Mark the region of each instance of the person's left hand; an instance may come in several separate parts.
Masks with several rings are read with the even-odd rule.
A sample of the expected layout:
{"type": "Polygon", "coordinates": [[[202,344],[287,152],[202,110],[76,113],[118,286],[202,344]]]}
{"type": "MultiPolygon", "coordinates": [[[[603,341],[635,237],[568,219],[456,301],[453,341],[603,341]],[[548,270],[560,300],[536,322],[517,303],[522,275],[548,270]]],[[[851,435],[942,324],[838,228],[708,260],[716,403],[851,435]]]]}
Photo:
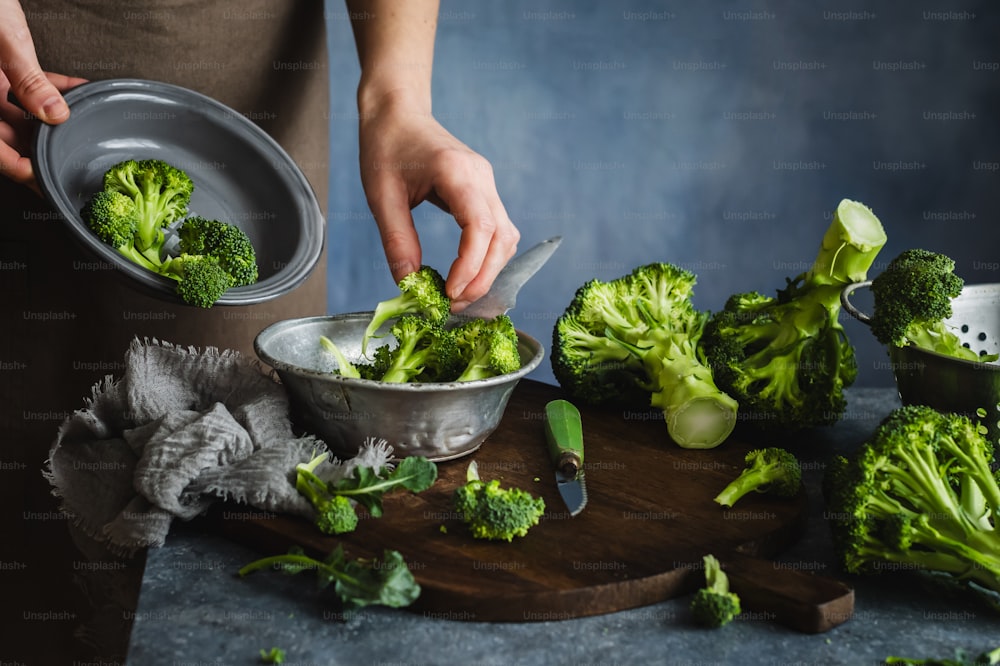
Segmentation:
{"type": "Polygon", "coordinates": [[[453,310],[457,312],[487,293],[498,273],[516,252],[520,233],[509,218],[497,192],[492,169],[488,161],[453,136],[427,112],[414,111],[423,105],[408,104],[405,94],[387,95],[377,112],[362,116],[360,122],[360,164],[362,181],[369,206],[375,218],[393,278],[397,281],[421,266],[421,248],[410,210],[423,201],[430,201],[452,215],[461,229],[458,254],[447,275],[446,291],[453,302],[453,310]]]}

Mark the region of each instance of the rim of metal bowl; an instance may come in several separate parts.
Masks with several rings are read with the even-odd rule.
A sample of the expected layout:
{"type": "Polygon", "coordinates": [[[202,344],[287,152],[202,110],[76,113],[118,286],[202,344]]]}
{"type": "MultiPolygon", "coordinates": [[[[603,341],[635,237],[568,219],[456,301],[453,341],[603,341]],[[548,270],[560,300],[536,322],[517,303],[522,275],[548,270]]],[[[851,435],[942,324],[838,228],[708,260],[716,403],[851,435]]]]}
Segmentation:
{"type": "Polygon", "coordinates": [[[354,312],[335,315],[321,315],[289,319],[273,323],[259,332],[254,341],[255,352],[263,362],[280,372],[285,372],[308,379],[318,379],[347,385],[377,387],[381,390],[403,392],[423,392],[446,391],[470,387],[488,387],[494,385],[505,384],[523,377],[536,368],[541,362],[544,356],[544,348],[538,340],[520,330],[516,329],[520,346],[524,345],[531,353],[531,357],[515,372],[482,379],[460,382],[425,382],[395,383],[366,379],[346,377],[335,373],[316,370],[288,363],[276,358],[265,349],[268,339],[294,326],[316,322],[333,321],[358,317],[372,313],[354,312]]]}
{"type": "MultiPolygon", "coordinates": [[[[940,353],[911,344],[907,344],[903,347],[889,348],[889,353],[901,353],[923,355],[989,372],[1000,372],[1000,365],[996,362],[964,359],[940,353]]],[[[858,308],[849,300],[855,290],[871,287],[872,279],[848,284],[842,289],[840,297],[841,303],[845,310],[855,319],[866,326],[871,326],[872,316],[858,308]]],[[[971,287],[979,287],[1000,289],[1000,283],[995,284],[969,285],[971,287]]]]}

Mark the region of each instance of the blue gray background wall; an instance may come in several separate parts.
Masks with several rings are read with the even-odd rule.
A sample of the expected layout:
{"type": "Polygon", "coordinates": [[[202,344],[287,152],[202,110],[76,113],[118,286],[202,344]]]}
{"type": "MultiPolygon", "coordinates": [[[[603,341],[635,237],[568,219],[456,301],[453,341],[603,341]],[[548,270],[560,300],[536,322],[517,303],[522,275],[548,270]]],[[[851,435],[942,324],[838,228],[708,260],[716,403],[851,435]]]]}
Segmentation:
{"type": "MultiPolygon", "coordinates": [[[[434,79],[435,115],[456,135],[491,160],[504,204],[522,232],[522,248],[553,235],[563,235],[563,247],[526,287],[512,316],[517,326],[549,345],[552,324],[579,285],[591,277],[613,278],[644,262],[669,260],[698,274],[696,303],[704,309],[719,308],[731,292],[755,289],[769,293],[809,265],[836,204],[846,196],[873,207],[890,238],[870,276],[906,247],[924,247],[952,255],[967,283],[1000,282],[1000,187],[1000,53],[997,42],[1000,15],[993,3],[931,2],[722,2],[443,0],[439,25],[434,79]]],[[[358,70],[346,9],[339,2],[327,0],[331,48],[333,164],[330,201],[329,312],[362,310],[395,292],[358,178],[355,88],[358,70]]],[[[426,203],[413,212],[423,240],[425,262],[445,270],[453,259],[459,234],[452,219],[426,203]]],[[[859,355],[859,385],[892,385],[887,356],[865,327],[841,315],[859,355]]],[[[554,382],[547,360],[532,377],[554,382]]]]}

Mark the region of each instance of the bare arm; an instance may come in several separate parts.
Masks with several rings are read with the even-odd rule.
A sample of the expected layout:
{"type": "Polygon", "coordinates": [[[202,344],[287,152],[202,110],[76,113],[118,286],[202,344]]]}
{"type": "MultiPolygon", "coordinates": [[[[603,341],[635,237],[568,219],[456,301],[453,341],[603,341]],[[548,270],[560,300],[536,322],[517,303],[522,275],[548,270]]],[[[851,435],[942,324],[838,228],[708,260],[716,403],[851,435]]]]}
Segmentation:
{"type": "Polygon", "coordinates": [[[429,200],[453,215],[461,230],[458,254],[448,273],[447,288],[457,311],[486,293],[499,271],[515,253],[520,234],[508,216],[498,194],[489,162],[459,141],[433,118],[431,104],[431,80],[438,8],[438,0],[347,0],[362,71],[358,89],[360,168],[367,199],[377,223],[392,276],[397,280],[421,265],[421,248],[410,210],[422,201],[429,200]]]}

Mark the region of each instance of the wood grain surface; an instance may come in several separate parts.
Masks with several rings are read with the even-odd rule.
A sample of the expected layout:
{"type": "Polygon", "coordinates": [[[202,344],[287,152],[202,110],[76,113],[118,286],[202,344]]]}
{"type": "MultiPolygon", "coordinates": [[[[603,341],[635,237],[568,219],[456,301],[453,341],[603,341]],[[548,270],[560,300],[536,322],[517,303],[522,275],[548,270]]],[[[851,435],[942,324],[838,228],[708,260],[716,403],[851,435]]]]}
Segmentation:
{"type": "Polygon", "coordinates": [[[356,532],[336,538],[323,535],[305,519],[275,515],[221,521],[225,533],[266,553],[285,552],[292,543],[325,554],[341,543],[350,556],[376,557],[386,548],[400,551],[423,590],[413,609],[432,617],[472,621],[538,621],[568,619],[648,605],[690,591],[702,583],[701,556],[714,553],[732,573],[734,586],[745,585],[750,606],[777,606],[778,620],[803,631],[823,631],[847,619],[853,607],[853,594],[834,580],[785,570],[766,560],[791,544],[800,532],[807,510],[804,492],[789,501],[754,493],[729,510],[717,505],[712,499],[743,467],[748,444],[732,438],[714,450],[683,450],[670,441],[661,416],[647,411],[596,410],[581,407],[586,453],[585,472],[589,503],[579,515],[571,518],[558,493],[544,435],[544,404],[553,398],[565,397],[558,387],[523,379],[512,395],[500,426],[473,455],[439,464],[439,479],[431,489],[420,494],[398,493],[386,497],[382,518],[362,517],[356,532]],[[482,479],[500,478],[503,486],[517,486],[545,498],[545,517],[526,536],[511,543],[473,540],[452,508],[452,492],[464,483],[468,463],[475,459],[482,479]],[[833,601],[832,612],[823,611],[833,601]]]}

